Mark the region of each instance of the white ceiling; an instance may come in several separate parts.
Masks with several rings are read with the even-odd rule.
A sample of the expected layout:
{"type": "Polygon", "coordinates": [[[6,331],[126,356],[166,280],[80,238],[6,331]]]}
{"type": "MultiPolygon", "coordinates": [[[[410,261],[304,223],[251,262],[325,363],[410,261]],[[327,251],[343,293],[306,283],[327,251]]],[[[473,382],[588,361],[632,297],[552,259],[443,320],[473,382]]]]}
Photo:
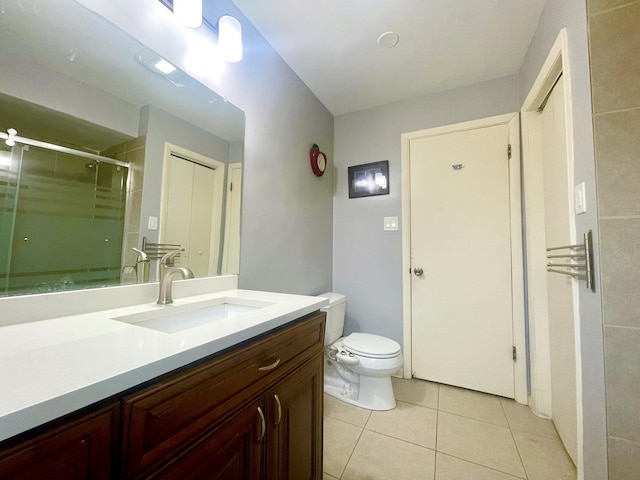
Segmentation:
{"type": "Polygon", "coordinates": [[[335,116],[517,73],[520,69],[546,0],[276,0],[232,0],[302,80],[335,116]],[[395,31],[401,38],[396,48],[382,49],[377,44],[377,38],[386,31],[395,31]]]}

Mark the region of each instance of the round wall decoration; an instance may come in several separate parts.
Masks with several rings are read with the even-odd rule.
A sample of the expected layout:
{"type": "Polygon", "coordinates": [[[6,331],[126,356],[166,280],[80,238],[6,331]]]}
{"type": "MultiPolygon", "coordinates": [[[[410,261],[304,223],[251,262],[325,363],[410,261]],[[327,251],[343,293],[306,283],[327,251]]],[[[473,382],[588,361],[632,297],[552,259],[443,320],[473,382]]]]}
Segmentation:
{"type": "Polygon", "coordinates": [[[313,144],[313,145],[310,151],[310,158],[311,168],[313,172],[316,176],[321,176],[324,174],[327,164],[327,158],[325,154],[321,152],[317,144],[313,144]]]}

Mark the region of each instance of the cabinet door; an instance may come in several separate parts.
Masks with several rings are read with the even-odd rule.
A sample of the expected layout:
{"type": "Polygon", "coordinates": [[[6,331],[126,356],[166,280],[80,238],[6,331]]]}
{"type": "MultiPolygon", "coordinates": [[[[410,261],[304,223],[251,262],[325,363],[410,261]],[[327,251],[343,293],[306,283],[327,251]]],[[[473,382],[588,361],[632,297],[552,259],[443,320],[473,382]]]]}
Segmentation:
{"type": "Polygon", "coordinates": [[[40,479],[73,480],[89,479],[107,480],[111,477],[112,453],[114,452],[115,434],[117,422],[117,408],[111,407],[87,415],[75,421],[66,422],[49,432],[38,435],[7,450],[0,453],[0,478],[15,480],[21,479],[28,480],[40,479]]]}
{"type": "Polygon", "coordinates": [[[266,415],[263,396],[258,401],[254,402],[244,409],[223,426],[207,435],[199,442],[166,469],[147,478],[160,478],[164,480],[259,480],[264,477],[264,447],[267,431],[266,415]]]}
{"type": "Polygon", "coordinates": [[[269,392],[270,425],[270,449],[268,455],[268,471],[270,479],[287,480],[320,480],[322,475],[323,363],[322,354],[318,354],[269,392]]]}

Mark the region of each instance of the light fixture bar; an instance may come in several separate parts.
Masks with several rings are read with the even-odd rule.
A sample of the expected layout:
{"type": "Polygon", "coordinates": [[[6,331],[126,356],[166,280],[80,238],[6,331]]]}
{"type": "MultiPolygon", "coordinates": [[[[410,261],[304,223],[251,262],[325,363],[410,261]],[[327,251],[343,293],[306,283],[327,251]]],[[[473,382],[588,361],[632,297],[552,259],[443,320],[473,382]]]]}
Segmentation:
{"type": "Polygon", "coordinates": [[[184,25],[191,28],[198,28],[202,23],[202,0],[173,0],[173,12],[177,19],[184,25]]]}

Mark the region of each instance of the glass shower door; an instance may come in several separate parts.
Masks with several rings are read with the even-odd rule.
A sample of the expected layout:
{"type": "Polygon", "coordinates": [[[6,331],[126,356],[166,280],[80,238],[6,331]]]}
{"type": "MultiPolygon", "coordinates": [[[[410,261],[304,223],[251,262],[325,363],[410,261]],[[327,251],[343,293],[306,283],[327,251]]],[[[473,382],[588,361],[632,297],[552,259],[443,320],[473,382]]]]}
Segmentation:
{"type": "Polygon", "coordinates": [[[83,157],[32,146],[24,148],[16,206],[8,286],[9,294],[36,293],[119,284],[122,241],[126,193],[127,168],[93,161],[83,157]]]}

